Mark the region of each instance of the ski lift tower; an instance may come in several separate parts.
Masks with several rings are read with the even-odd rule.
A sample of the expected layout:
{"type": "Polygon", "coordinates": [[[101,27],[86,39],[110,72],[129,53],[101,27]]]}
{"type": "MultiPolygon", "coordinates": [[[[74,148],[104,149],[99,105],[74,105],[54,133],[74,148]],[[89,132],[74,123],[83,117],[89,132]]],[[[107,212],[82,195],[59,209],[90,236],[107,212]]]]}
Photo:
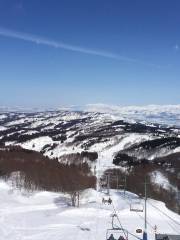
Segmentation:
{"type": "Polygon", "coordinates": [[[148,239],[147,236],[147,180],[145,176],[145,209],[144,213],[145,211],[144,220],[145,220],[144,225],[143,240],[147,240],[148,239]]]}
{"type": "Polygon", "coordinates": [[[122,239],[127,240],[128,240],[128,231],[125,229],[119,226],[116,226],[114,222],[115,222],[115,218],[118,223],[117,217],[118,218],[117,214],[112,214],[111,217],[112,218],[111,223],[112,227],[108,229],[107,228],[106,235],[106,240],[110,240],[109,239],[112,234],[115,239],[119,239],[121,235],[121,237],[122,239]]]}

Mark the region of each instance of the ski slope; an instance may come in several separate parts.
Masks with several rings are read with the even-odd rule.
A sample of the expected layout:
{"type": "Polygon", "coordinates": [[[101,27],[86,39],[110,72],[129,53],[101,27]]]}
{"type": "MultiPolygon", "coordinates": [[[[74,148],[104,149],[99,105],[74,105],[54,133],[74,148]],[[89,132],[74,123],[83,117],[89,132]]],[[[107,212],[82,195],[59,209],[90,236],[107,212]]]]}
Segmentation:
{"type": "MultiPolygon", "coordinates": [[[[144,213],[131,212],[129,209],[129,204],[138,202],[136,195],[127,192],[124,198],[124,192],[113,190],[110,191],[110,196],[113,201],[113,205],[107,205],[102,204],[102,197],[107,198],[106,194],[91,189],[85,190],[82,194],[80,201],[80,208],[71,208],[69,196],[61,193],[44,192],[26,193],[13,188],[10,184],[0,181],[0,240],[8,240],[76,240],[106,240],[106,229],[111,227],[111,218],[110,216],[113,212],[113,206],[117,212],[123,227],[141,239],[142,235],[135,232],[138,227],[143,229],[144,223],[144,213]]],[[[148,233],[149,239],[154,240],[154,231],[153,227],[157,224],[157,233],[163,233],[180,234],[180,216],[167,209],[163,203],[153,200],[148,200],[147,208],[148,214],[148,233]]],[[[138,239],[129,234],[129,240],[138,239]]],[[[142,200],[140,204],[144,204],[142,200]]]]}

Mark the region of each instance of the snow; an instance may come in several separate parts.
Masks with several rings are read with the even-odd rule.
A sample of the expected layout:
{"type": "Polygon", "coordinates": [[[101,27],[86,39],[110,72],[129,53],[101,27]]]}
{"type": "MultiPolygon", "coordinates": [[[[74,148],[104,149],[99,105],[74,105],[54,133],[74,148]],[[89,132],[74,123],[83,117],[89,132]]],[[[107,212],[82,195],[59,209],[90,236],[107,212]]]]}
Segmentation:
{"type": "Polygon", "coordinates": [[[157,132],[165,133],[167,131],[160,129],[156,131],[159,131],[157,132]]]}
{"type": "Polygon", "coordinates": [[[74,141],[76,135],[74,135],[73,136],[74,133],[74,131],[68,131],[66,134],[67,138],[66,142],[69,143],[74,141]],[[73,135],[72,138],[71,135],[73,135]]]}
{"type": "Polygon", "coordinates": [[[62,112],[58,113],[54,113],[48,114],[48,113],[44,115],[43,114],[38,117],[40,118],[34,118],[34,120],[31,124],[30,127],[32,128],[36,128],[41,126],[42,128],[44,125],[44,129],[52,129],[57,125],[60,123],[66,123],[66,121],[75,120],[81,118],[83,118],[80,113],[74,112],[62,112]]]}
{"type": "MultiPolygon", "coordinates": [[[[110,196],[113,201],[113,205],[107,205],[102,204],[102,197],[107,197],[104,193],[89,189],[84,191],[80,199],[80,208],[74,208],[69,205],[69,196],[61,193],[45,192],[36,192],[32,194],[24,194],[16,189],[12,189],[10,185],[0,180],[0,232],[1,240],[69,240],[106,240],[106,230],[111,227],[111,218],[110,216],[113,212],[113,206],[116,210],[123,227],[137,236],[136,232],[137,227],[143,229],[144,223],[144,212],[140,213],[132,212],[129,209],[129,203],[133,201],[137,201],[137,196],[127,192],[125,196],[121,191],[117,192],[114,190],[110,190],[110,196]]],[[[153,227],[157,224],[157,233],[166,233],[177,234],[180,230],[180,216],[168,210],[162,202],[149,199],[147,203],[148,225],[148,233],[149,239],[154,240],[154,232],[153,227]],[[159,209],[176,221],[176,223],[167,218],[159,211],[155,208],[159,209]]],[[[135,240],[133,236],[129,235],[129,240],[135,240]]],[[[119,224],[116,220],[114,224],[119,224]]],[[[142,238],[142,234],[137,235],[142,238]]]]}
{"type": "Polygon", "coordinates": [[[157,170],[151,173],[151,179],[152,183],[153,183],[163,188],[164,189],[168,190],[173,189],[176,191],[177,191],[177,189],[169,183],[169,181],[167,177],[160,172],[160,171],[157,170]]]}
{"type": "MultiPolygon", "coordinates": [[[[120,107],[119,106],[114,108],[110,111],[111,107],[106,109],[106,105],[104,108],[111,113],[84,112],[69,112],[65,111],[53,112],[44,112],[34,113],[31,115],[16,113],[16,118],[10,118],[6,126],[16,126],[19,124],[25,123],[25,125],[19,127],[24,129],[21,135],[32,135],[38,133],[33,139],[22,143],[19,142],[19,131],[13,128],[11,133],[11,127],[8,135],[9,139],[5,144],[7,145],[14,144],[18,144],[25,148],[38,151],[41,151],[45,145],[55,143],[52,149],[45,149],[44,155],[48,156],[51,158],[57,157],[58,158],[64,155],[85,151],[96,151],[99,157],[98,162],[102,162],[100,171],[109,167],[113,167],[112,162],[115,154],[119,151],[131,146],[136,143],[139,143],[145,140],[149,140],[166,136],[171,133],[165,128],[158,128],[162,135],[153,136],[153,131],[144,133],[145,134],[127,133],[125,129],[128,123],[114,126],[111,125],[113,120],[118,120],[123,118],[125,111],[133,111],[130,107],[124,108],[123,107],[122,112],[118,112],[120,107]],[[107,126],[111,124],[110,130],[114,135],[118,134],[114,137],[102,132],[105,136],[101,139],[96,137],[92,137],[94,133],[99,130],[103,131],[103,127],[107,126]],[[51,135],[52,131],[54,137],[60,136],[62,129],[67,138],[64,142],[58,141],[54,141],[48,136],[44,137],[44,135],[51,135]],[[89,135],[86,140],[77,141],[76,138],[79,135],[89,135]],[[12,141],[10,135],[17,134],[16,140],[12,141]],[[78,120],[73,123],[70,120],[78,120]]],[[[150,160],[176,152],[180,152],[180,148],[172,149],[162,147],[160,151],[141,151],[137,152],[137,158],[142,158],[144,157],[150,160]]],[[[145,111],[145,107],[134,108],[134,114],[140,109],[145,111]]],[[[156,127],[152,123],[148,123],[147,126],[156,127]]],[[[180,129],[175,128],[177,134],[180,129]]],[[[153,106],[147,108],[153,110],[153,106]]],[[[7,113],[7,117],[11,115],[11,113],[7,113]]],[[[130,120],[134,122],[132,115],[130,120]]],[[[5,129],[3,125],[0,130],[5,129]]],[[[145,121],[141,121],[141,123],[145,123],[145,121]]],[[[158,133],[156,129],[154,133],[158,133]]],[[[97,108],[97,105],[93,106],[97,108]]],[[[178,106],[177,109],[178,113],[178,106]]]]}
{"type": "Polygon", "coordinates": [[[28,149],[37,151],[41,151],[45,145],[49,144],[53,144],[53,142],[52,138],[48,136],[43,136],[45,137],[39,137],[29,141],[27,141],[21,144],[17,144],[26,149],[28,149]]]}
{"type": "Polygon", "coordinates": [[[3,131],[7,129],[6,127],[2,126],[0,126],[0,131],[3,131]]]}
{"type": "MultiPolygon", "coordinates": [[[[111,227],[111,220],[110,216],[113,212],[113,207],[110,205],[102,205],[102,197],[108,197],[105,193],[89,189],[85,190],[82,194],[80,201],[80,208],[74,208],[70,206],[70,199],[69,195],[61,193],[45,192],[39,192],[29,193],[24,191],[20,192],[12,183],[14,178],[19,176],[15,172],[7,183],[0,181],[0,240],[19,240],[69,240],[73,239],[78,240],[105,240],[106,229],[111,227]]],[[[51,157],[59,157],[67,154],[81,152],[85,150],[80,145],[87,143],[89,140],[73,143],[75,138],[74,133],[79,134],[87,134],[100,126],[109,125],[108,121],[119,119],[130,116],[134,123],[133,117],[136,119],[143,115],[146,120],[152,117],[152,112],[154,111],[153,119],[158,119],[160,115],[163,122],[165,114],[168,121],[169,117],[175,114],[177,120],[180,108],[173,106],[169,116],[164,113],[167,109],[162,108],[161,113],[157,106],[152,106],[147,109],[134,107],[124,108],[120,111],[118,107],[109,113],[100,114],[96,113],[88,113],[85,115],[76,112],[52,113],[38,113],[32,118],[25,118],[26,115],[22,115],[23,119],[19,119],[11,122],[9,126],[23,123],[28,121],[30,125],[25,134],[33,134],[38,132],[34,128],[40,126],[44,129],[54,128],[58,123],[65,124],[69,122],[67,121],[90,116],[93,121],[83,125],[80,121],[75,127],[79,127],[78,132],[74,131],[71,127],[67,129],[66,136],[69,138],[63,143],[57,141],[53,141],[51,137],[47,136],[39,137],[22,143],[10,142],[6,142],[6,145],[13,144],[18,144],[27,149],[41,151],[45,145],[55,143],[58,145],[52,150],[44,152],[51,157]],[[156,111],[152,110],[156,108],[156,111]]],[[[154,139],[153,134],[126,133],[120,134],[118,136],[106,138],[107,141],[97,142],[87,150],[98,152],[98,158],[96,164],[97,179],[106,169],[115,167],[112,162],[116,153],[133,145],[148,140],[154,139]]],[[[144,201],[138,199],[136,195],[128,192],[124,195],[121,191],[110,190],[110,194],[115,208],[124,228],[128,229],[131,233],[136,234],[136,228],[143,228],[144,222],[144,212],[135,213],[130,211],[130,203],[137,207],[143,207],[144,201]]],[[[168,233],[175,234],[180,233],[180,216],[167,209],[164,203],[148,199],[148,233],[150,240],[154,240],[154,224],[158,227],[158,233],[168,233]],[[176,224],[162,214],[167,214],[179,224],[176,224]],[[158,207],[162,212],[158,211],[158,207]]],[[[168,178],[159,171],[151,173],[151,182],[168,190],[171,189],[177,190],[169,183],[168,178]]],[[[162,156],[171,150],[165,149],[158,153],[162,156]]],[[[171,151],[173,152],[180,152],[180,147],[171,151]]],[[[131,235],[128,240],[134,239],[131,235]]],[[[0,129],[6,128],[0,125],[0,129]]],[[[156,126],[150,123],[149,126],[156,126]]],[[[165,130],[161,130],[162,134],[165,130]]]]}
{"type": "Polygon", "coordinates": [[[7,141],[6,143],[5,141],[5,146],[8,146],[16,144],[15,143],[15,141],[7,141]]]}
{"type": "Polygon", "coordinates": [[[173,153],[175,153],[180,152],[180,147],[175,148],[172,152],[173,153]]]}
{"type": "Polygon", "coordinates": [[[151,140],[153,138],[149,135],[132,133],[131,133],[129,134],[123,134],[123,136],[118,137],[114,137],[114,138],[107,142],[98,144],[98,143],[93,145],[90,149],[90,151],[96,151],[99,153],[98,158],[97,170],[99,173],[100,174],[107,169],[113,167],[114,169],[115,165],[113,163],[113,159],[116,153],[120,152],[119,151],[124,149],[128,147],[133,144],[142,142],[147,140],[151,140]]]}
{"type": "Polygon", "coordinates": [[[3,114],[0,114],[0,120],[4,119],[8,116],[7,115],[3,114]]]}
{"type": "MultiPolygon", "coordinates": [[[[125,134],[113,137],[109,139],[105,142],[102,142],[96,143],[89,148],[88,151],[93,151],[98,152],[97,166],[97,170],[102,173],[105,170],[111,167],[115,167],[113,164],[113,159],[115,155],[117,152],[126,148],[133,144],[138,143],[139,143],[146,140],[150,140],[153,138],[151,135],[132,133],[127,133],[129,134],[125,134]]],[[[68,138],[64,143],[60,143],[52,150],[46,152],[45,155],[49,156],[50,158],[55,157],[61,157],[61,156],[79,152],[80,153],[85,150],[80,146],[82,145],[71,144],[71,143],[74,139],[74,135],[72,138],[68,138]],[[53,152],[53,155],[51,155],[51,152],[53,152]]],[[[67,136],[71,135],[74,132],[67,132],[67,136]]],[[[32,144],[28,144],[29,149],[32,149],[32,144]]],[[[87,143],[85,139],[84,141],[81,141],[81,144],[87,143]]],[[[40,143],[41,139],[39,139],[40,143]]],[[[44,144],[42,143],[42,145],[46,145],[44,144]]],[[[24,145],[21,146],[24,147],[24,145]]]]}
{"type": "Polygon", "coordinates": [[[27,119],[28,120],[31,120],[29,119],[22,118],[14,121],[12,121],[6,124],[6,126],[13,126],[25,123],[27,119]]]}
{"type": "MultiPolygon", "coordinates": [[[[20,107],[9,109],[11,108],[1,107],[0,111],[7,112],[13,111],[18,112],[34,112],[39,113],[39,117],[41,116],[43,111],[53,110],[55,111],[60,109],[65,115],[60,119],[66,121],[80,118],[81,114],[77,111],[91,112],[95,113],[105,113],[108,118],[112,120],[121,119],[125,119],[131,122],[140,121],[138,120],[152,123],[153,122],[171,125],[175,125],[180,126],[179,122],[180,118],[180,105],[156,105],[132,106],[128,106],[112,105],[102,104],[89,104],[82,106],[78,106],[62,107],[58,109],[32,109],[18,108],[20,107]],[[74,113],[69,114],[68,111],[72,111],[74,113]]],[[[5,114],[1,114],[0,119],[7,117],[5,114]]],[[[58,113],[54,112],[54,117],[58,117],[58,113]]],[[[34,123],[34,127],[39,126],[37,125],[41,123],[34,123]]],[[[52,115],[52,113],[48,114],[47,112],[46,116],[52,115]]]]}
{"type": "Polygon", "coordinates": [[[52,150],[49,151],[45,153],[45,155],[51,158],[52,156],[54,159],[54,157],[58,158],[64,155],[64,156],[70,154],[76,153],[80,153],[84,150],[81,148],[79,147],[81,146],[77,146],[73,147],[75,146],[73,145],[68,146],[65,142],[65,144],[60,144],[52,150]],[[53,152],[53,155],[51,156],[51,152],[53,152]]]}
{"type": "Polygon", "coordinates": [[[26,132],[25,131],[24,135],[32,135],[40,132],[36,131],[37,130],[31,130],[26,132]]]}
{"type": "Polygon", "coordinates": [[[110,114],[115,117],[122,119],[127,119],[125,120],[133,119],[139,121],[139,120],[154,123],[161,123],[171,125],[175,125],[180,126],[179,122],[180,118],[180,105],[155,105],[135,106],[120,106],[116,105],[98,104],[89,104],[81,108],[84,109],[82,110],[93,112],[107,113],[110,114]]]}

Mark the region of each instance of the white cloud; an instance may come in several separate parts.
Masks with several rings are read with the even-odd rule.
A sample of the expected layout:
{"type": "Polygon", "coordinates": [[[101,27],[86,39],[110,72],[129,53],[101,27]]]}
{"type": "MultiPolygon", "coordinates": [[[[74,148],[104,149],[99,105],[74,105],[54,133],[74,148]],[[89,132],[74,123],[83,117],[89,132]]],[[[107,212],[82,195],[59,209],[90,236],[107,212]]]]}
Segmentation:
{"type": "Polygon", "coordinates": [[[102,57],[109,58],[125,62],[141,64],[144,65],[159,68],[161,68],[161,66],[155,65],[157,64],[149,63],[136,59],[127,57],[117,54],[109,52],[103,50],[99,50],[91,49],[79,46],[72,45],[58,41],[50,40],[49,39],[34,35],[20,32],[14,31],[8,29],[2,28],[0,28],[0,36],[12,38],[26,41],[31,42],[38,44],[45,45],[51,47],[63,49],[71,51],[78,52],[86,54],[98,56],[102,57]]]}

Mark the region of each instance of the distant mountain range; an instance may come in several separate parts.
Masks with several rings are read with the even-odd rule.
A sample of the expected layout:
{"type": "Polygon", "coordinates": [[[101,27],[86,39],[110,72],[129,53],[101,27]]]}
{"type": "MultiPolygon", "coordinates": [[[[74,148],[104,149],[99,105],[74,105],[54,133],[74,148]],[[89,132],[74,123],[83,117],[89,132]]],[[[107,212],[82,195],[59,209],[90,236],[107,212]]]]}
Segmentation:
{"type": "Polygon", "coordinates": [[[10,112],[14,111],[19,112],[32,112],[53,111],[62,110],[71,111],[75,111],[94,112],[110,114],[112,118],[117,119],[123,119],[127,121],[132,121],[132,120],[141,122],[144,121],[154,123],[158,123],[163,124],[180,126],[180,104],[178,105],[158,105],[136,106],[121,106],[117,105],[97,104],[86,104],[88,105],[76,106],[78,105],[71,106],[67,106],[56,108],[50,108],[46,107],[38,108],[34,108],[12,107],[0,107],[0,112],[10,112]]]}
{"type": "MultiPolygon", "coordinates": [[[[134,181],[142,182],[145,174],[147,175],[152,183],[152,192],[154,192],[154,196],[165,201],[174,211],[179,211],[177,205],[177,193],[180,188],[179,184],[180,154],[180,127],[178,123],[180,115],[180,106],[159,106],[137,107],[124,107],[101,105],[95,105],[83,106],[83,111],[78,107],[64,108],[60,110],[53,110],[43,111],[38,109],[29,111],[22,109],[11,109],[7,110],[3,109],[0,114],[0,149],[5,152],[9,145],[14,146],[21,146],[22,148],[36,151],[52,159],[58,159],[59,162],[72,164],[87,162],[97,176],[102,176],[107,170],[115,168],[120,170],[128,168],[128,178],[132,177],[129,187],[129,191],[135,191],[134,185],[134,181]],[[166,186],[161,184],[161,179],[166,179],[166,186]],[[171,201],[168,200],[171,192],[171,201]],[[173,197],[173,206],[170,206],[173,197]],[[157,188],[158,183],[161,186],[157,188]],[[140,174],[140,179],[137,180],[140,174]]],[[[136,183],[136,191],[143,190],[138,188],[136,183]]]]}
{"type": "MultiPolygon", "coordinates": [[[[24,148],[40,151],[44,154],[52,158],[74,153],[85,151],[94,151],[100,154],[106,154],[106,166],[112,166],[113,158],[117,152],[122,151],[128,153],[129,156],[136,156],[137,160],[142,159],[152,160],[155,158],[165,156],[176,152],[180,152],[180,127],[176,126],[171,126],[149,122],[142,120],[134,120],[136,115],[140,116],[141,114],[131,108],[124,108],[124,112],[118,107],[114,107],[111,111],[105,107],[100,110],[100,106],[88,105],[85,109],[89,111],[58,110],[54,111],[31,112],[5,111],[0,114],[0,144],[11,145],[9,144],[20,145],[24,148]],[[133,116],[129,117],[131,113],[133,116]],[[104,113],[106,109],[107,113],[104,113]]],[[[167,119],[166,123],[170,120],[164,117],[168,115],[164,113],[161,119],[167,119]]],[[[144,118],[150,114],[148,110],[147,112],[141,115],[145,117],[144,118]]],[[[159,116],[159,112],[154,110],[154,115],[159,116]]]]}

